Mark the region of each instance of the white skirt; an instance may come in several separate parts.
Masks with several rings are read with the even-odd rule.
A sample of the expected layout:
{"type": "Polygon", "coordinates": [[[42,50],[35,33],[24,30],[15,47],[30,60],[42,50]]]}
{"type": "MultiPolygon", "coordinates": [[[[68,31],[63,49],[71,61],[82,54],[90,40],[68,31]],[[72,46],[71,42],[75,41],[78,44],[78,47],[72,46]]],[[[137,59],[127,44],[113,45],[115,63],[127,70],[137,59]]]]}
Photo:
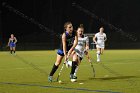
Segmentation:
{"type": "Polygon", "coordinates": [[[97,48],[105,48],[105,46],[102,42],[101,44],[97,44],[96,47],[97,48]]]}

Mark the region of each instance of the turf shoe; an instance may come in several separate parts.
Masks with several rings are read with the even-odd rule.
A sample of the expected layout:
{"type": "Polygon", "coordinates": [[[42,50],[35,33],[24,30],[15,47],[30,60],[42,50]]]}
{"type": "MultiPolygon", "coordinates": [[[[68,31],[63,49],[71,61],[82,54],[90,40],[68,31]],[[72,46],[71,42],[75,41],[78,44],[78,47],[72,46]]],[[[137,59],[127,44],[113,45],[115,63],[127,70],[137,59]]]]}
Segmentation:
{"type": "Polygon", "coordinates": [[[97,62],[100,62],[100,59],[97,59],[97,62]]]}
{"type": "Polygon", "coordinates": [[[52,76],[48,76],[48,81],[51,82],[52,82],[52,78],[54,78],[52,76]]]}
{"type": "Polygon", "coordinates": [[[71,74],[70,73],[70,78],[71,82],[76,82],[77,81],[77,77],[75,75],[71,74]]]}

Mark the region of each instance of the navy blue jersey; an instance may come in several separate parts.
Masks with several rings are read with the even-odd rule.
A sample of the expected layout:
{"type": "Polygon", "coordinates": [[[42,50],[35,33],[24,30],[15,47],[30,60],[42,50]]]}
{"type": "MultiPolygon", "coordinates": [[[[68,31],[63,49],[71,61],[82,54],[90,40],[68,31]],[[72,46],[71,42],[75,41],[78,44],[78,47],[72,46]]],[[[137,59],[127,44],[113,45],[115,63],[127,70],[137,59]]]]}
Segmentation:
{"type": "Polygon", "coordinates": [[[15,41],[16,43],[16,37],[12,38],[9,38],[9,46],[11,47],[15,47],[16,46],[15,41]]]}
{"type": "Polygon", "coordinates": [[[14,38],[9,38],[10,42],[10,43],[14,43],[16,40],[15,36],[14,38]]]}
{"type": "MultiPolygon", "coordinates": [[[[67,31],[65,32],[66,38],[66,51],[69,51],[70,49],[73,45],[75,39],[76,33],[77,32],[73,31],[71,37],[67,31]]],[[[63,46],[61,42],[61,44],[60,49],[63,50],[63,46]]]]}

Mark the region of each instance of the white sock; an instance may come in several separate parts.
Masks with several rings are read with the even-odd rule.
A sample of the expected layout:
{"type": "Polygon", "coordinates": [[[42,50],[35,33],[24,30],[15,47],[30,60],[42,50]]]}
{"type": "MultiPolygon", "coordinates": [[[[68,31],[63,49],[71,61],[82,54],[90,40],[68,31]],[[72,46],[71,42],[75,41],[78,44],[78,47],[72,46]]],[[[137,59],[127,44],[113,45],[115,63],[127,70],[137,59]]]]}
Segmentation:
{"type": "Polygon", "coordinates": [[[97,51],[97,60],[100,60],[100,51],[97,51]]]}
{"type": "Polygon", "coordinates": [[[76,76],[78,70],[78,66],[77,66],[74,73],[74,76],[76,76]]]}

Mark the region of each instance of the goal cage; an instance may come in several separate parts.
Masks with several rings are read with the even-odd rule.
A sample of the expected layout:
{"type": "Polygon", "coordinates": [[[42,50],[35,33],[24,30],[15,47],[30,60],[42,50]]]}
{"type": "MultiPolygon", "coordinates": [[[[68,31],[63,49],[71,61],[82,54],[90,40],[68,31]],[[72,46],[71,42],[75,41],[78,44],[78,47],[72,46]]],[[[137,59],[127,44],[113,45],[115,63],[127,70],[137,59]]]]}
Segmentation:
{"type": "Polygon", "coordinates": [[[83,35],[88,36],[89,40],[89,49],[92,49],[90,50],[95,49],[95,44],[93,44],[93,38],[95,34],[96,33],[86,33],[83,35]]]}

